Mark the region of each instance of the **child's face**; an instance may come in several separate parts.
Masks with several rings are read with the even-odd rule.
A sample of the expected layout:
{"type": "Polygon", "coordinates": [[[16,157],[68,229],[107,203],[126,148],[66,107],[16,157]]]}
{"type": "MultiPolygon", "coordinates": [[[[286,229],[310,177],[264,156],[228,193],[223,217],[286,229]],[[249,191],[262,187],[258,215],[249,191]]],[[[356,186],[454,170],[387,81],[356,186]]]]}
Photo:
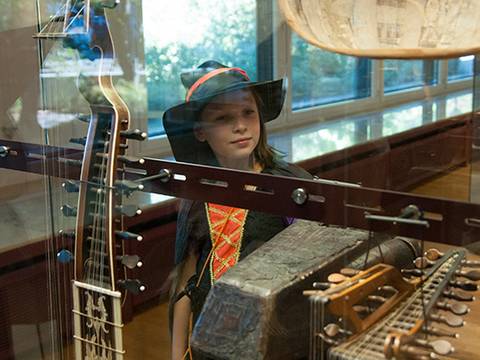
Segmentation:
{"type": "Polygon", "coordinates": [[[220,95],[214,98],[203,110],[200,121],[195,129],[195,135],[199,141],[207,141],[222,166],[239,168],[248,163],[253,152],[258,143],[260,135],[260,119],[256,102],[251,92],[247,90],[240,90],[234,92],[220,95]]]}

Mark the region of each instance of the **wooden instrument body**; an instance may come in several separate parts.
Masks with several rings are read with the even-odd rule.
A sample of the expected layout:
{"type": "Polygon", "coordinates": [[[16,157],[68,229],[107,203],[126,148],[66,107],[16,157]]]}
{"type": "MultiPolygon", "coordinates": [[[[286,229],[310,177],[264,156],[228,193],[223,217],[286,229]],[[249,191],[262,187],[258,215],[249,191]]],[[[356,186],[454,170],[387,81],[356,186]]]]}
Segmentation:
{"type": "MultiPolygon", "coordinates": [[[[309,301],[302,293],[315,281],[324,282],[328,274],[344,266],[361,267],[365,261],[365,253],[368,241],[368,233],[364,231],[323,226],[318,223],[298,220],[240,262],[220,279],[210,291],[198,322],[193,331],[192,344],[194,350],[215,359],[300,359],[307,356],[309,336],[309,301]]],[[[416,256],[415,240],[408,244],[405,238],[386,239],[381,245],[384,257],[398,266],[404,266],[416,256]],[[397,260],[404,264],[396,264],[397,260]]],[[[367,263],[371,265],[379,262],[381,255],[372,247],[367,263]]]]}

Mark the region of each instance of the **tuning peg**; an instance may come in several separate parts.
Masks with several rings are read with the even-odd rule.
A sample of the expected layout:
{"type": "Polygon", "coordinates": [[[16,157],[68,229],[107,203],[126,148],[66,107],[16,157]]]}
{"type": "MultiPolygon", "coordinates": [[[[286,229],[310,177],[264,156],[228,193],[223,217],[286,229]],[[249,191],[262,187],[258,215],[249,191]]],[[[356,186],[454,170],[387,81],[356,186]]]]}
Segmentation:
{"type": "Polygon", "coordinates": [[[78,192],[79,190],[79,183],[76,181],[70,180],[68,180],[64,182],[63,181],[62,186],[66,192],[71,193],[78,192]]]}
{"type": "Polygon", "coordinates": [[[384,304],[387,300],[388,299],[382,296],[374,295],[373,295],[369,295],[367,298],[368,301],[384,304]]]}
{"type": "Polygon", "coordinates": [[[120,190],[124,192],[127,196],[133,192],[136,191],[140,191],[144,189],[144,185],[133,181],[127,180],[119,180],[115,182],[116,187],[120,190]]]}
{"type": "Polygon", "coordinates": [[[75,217],[77,214],[77,208],[69,205],[63,205],[61,208],[61,210],[64,216],[69,217],[75,217]]]}
{"type": "Polygon", "coordinates": [[[10,148],[6,146],[2,145],[0,147],[0,157],[4,157],[8,156],[10,152],[10,148]]]}
{"type": "Polygon", "coordinates": [[[418,360],[434,359],[438,359],[437,355],[433,352],[426,352],[425,350],[418,347],[413,346],[409,345],[404,345],[399,348],[399,352],[408,356],[404,358],[409,358],[413,357],[418,360]]]}
{"type": "Polygon", "coordinates": [[[464,320],[460,317],[451,313],[446,313],[445,315],[435,314],[430,314],[429,317],[432,321],[439,322],[446,324],[451,327],[460,327],[464,325],[465,324],[464,320]]]}
{"type": "Polygon", "coordinates": [[[416,268],[419,269],[424,269],[433,265],[434,265],[434,262],[425,257],[417,257],[413,262],[416,268]]]}
{"type": "Polygon", "coordinates": [[[418,277],[422,276],[423,274],[423,272],[419,269],[401,269],[401,273],[404,274],[413,276],[418,277]]]}
{"type": "MultiPolygon", "coordinates": [[[[142,158],[140,158],[134,157],[132,156],[121,155],[117,157],[117,160],[126,164],[144,164],[145,162],[146,161],[142,158]]],[[[108,159],[109,155],[106,153],[99,152],[95,154],[96,156],[101,158],[108,159]]]]}
{"type": "Polygon", "coordinates": [[[434,305],[440,309],[450,311],[455,314],[458,315],[463,315],[469,312],[470,310],[466,304],[457,302],[445,302],[439,301],[434,305]]]}
{"type": "Polygon", "coordinates": [[[472,295],[461,291],[448,290],[444,290],[446,291],[443,291],[443,295],[448,298],[461,301],[472,301],[476,298],[472,295]]]}
{"type": "Polygon", "coordinates": [[[79,144],[84,146],[86,143],[87,139],[86,137],[82,137],[80,138],[71,138],[69,141],[70,143],[79,144]]]}
{"type": "Polygon", "coordinates": [[[133,233],[126,231],[115,231],[115,234],[120,238],[124,240],[133,240],[142,241],[143,239],[143,237],[141,235],[133,233]]]}
{"type": "Polygon", "coordinates": [[[356,269],[350,268],[343,268],[340,270],[340,274],[344,275],[348,277],[352,277],[356,275],[362,271],[356,269]]]}
{"type": "Polygon", "coordinates": [[[324,331],[327,336],[331,337],[335,337],[339,334],[351,335],[352,334],[349,330],[341,328],[338,324],[334,323],[329,323],[324,327],[324,331]]]}
{"type": "Polygon", "coordinates": [[[82,164],[82,160],[71,159],[67,158],[59,158],[59,161],[64,163],[68,165],[69,166],[76,166],[81,167],[83,163],[82,164]]]}
{"type": "Polygon", "coordinates": [[[378,287],[378,291],[383,291],[392,293],[396,293],[399,291],[394,287],[389,285],[386,285],[378,287]]]}
{"type": "Polygon", "coordinates": [[[446,340],[441,339],[430,341],[416,338],[413,340],[415,344],[420,346],[432,349],[436,354],[441,355],[447,355],[455,351],[454,350],[454,349],[450,342],[446,340]]]}
{"type": "Polygon", "coordinates": [[[121,289],[126,290],[136,295],[140,293],[141,292],[145,291],[146,287],[137,279],[127,279],[123,280],[118,280],[118,285],[121,289]]]}
{"type": "Polygon", "coordinates": [[[116,208],[117,212],[128,217],[131,217],[136,216],[142,214],[142,210],[138,207],[135,205],[118,205],[120,206],[116,206],[116,208]]]}
{"type": "Polygon", "coordinates": [[[353,310],[358,313],[366,313],[368,314],[372,312],[372,308],[370,308],[369,306],[361,305],[360,305],[356,304],[358,305],[353,305],[353,310]]]}
{"type": "Polygon", "coordinates": [[[120,3],[120,0],[101,0],[95,5],[97,6],[105,8],[113,9],[114,8],[120,3]]]}
{"type": "Polygon", "coordinates": [[[59,236],[70,239],[75,239],[75,232],[73,231],[66,231],[61,229],[61,230],[58,231],[59,236]]]}
{"type": "Polygon", "coordinates": [[[77,114],[77,119],[83,122],[89,123],[91,119],[91,115],[81,114],[77,114]]]}
{"type": "Polygon", "coordinates": [[[118,156],[117,159],[122,162],[126,164],[144,164],[145,162],[146,161],[142,158],[139,158],[131,156],[118,156]]]}
{"type": "Polygon", "coordinates": [[[455,333],[449,332],[443,329],[431,326],[427,326],[427,327],[422,328],[422,332],[426,333],[427,334],[435,336],[444,337],[459,338],[459,334],[455,333]]]}
{"type": "Polygon", "coordinates": [[[57,254],[57,260],[61,263],[65,264],[70,262],[73,260],[73,256],[71,252],[70,251],[66,249],[61,249],[57,254]]]}
{"type": "Polygon", "coordinates": [[[480,280],[480,272],[479,270],[475,270],[463,271],[457,270],[455,273],[457,276],[466,278],[470,280],[476,281],[480,280]]]}
{"type": "Polygon", "coordinates": [[[462,265],[468,267],[480,267],[480,261],[468,260],[462,260],[462,265]]]}
{"type": "Polygon", "coordinates": [[[313,285],[313,288],[322,290],[326,290],[331,287],[331,285],[330,283],[322,282],[313,282],[312,287],[313,285]]]}
{"type": "Polygon", "coordinates": [[[136,267],[140,267],[144,264],[140,261],[140,259],[138,255],[123,255],[121,256],[117,256],[117,260],[118,260],[126,267],[130,269],[134,269],[136,267]]]}
{"type": "Polygon", "coordinates": [[[438,249],[434,248],[431,248],[427,250],[424,255],[429,260],[434,261],[444,256],[444,253],[440,252],[438,249]]]}
{"type": "Polygon", "coordinates": [[[131,129],[123,131],[120,132],[120,136],[125,138],[128,139],[143,141],[144,140],[147,138],[147,133],[142,131],[138,129],[131,129]]]}
{"type": "Polygon", "coordinates": [[[475,283],[471,281],[467,280],[457,280],[453,281],[449,281],[449,284],[454,287],[462,289],[468,291],[475,291],[478,289],[478,285],[475,283]]]}

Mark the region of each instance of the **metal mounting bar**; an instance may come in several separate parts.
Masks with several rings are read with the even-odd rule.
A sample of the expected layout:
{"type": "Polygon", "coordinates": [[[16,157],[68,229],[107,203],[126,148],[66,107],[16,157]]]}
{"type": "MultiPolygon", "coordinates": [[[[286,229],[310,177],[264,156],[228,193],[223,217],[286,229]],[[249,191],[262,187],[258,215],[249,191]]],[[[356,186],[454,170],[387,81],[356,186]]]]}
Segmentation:
{"type": "MultiPolygon", "coordinates": [[[[126,179],[140,181],[144,186],[144,191],[200,201],[207,201],[285,216],[314,220],[327,224],[379,231],[388,231],[399,235],[439,242],[462,245],[475,241],[480,237],[480,228],[470,226],[464,219],[471,218],[480,218],[480,204],[467,203],[378,189],[354,187],[339,183],[331,184],[314,180],[307,180],[176,162],[145,157],[145,164],[132,164],[130,168],[125,170],[126,179]],[[371,221],[365,217],[365,209],[369,209],[371,216],[395,216],[412,203],[426,213],[430,214],[429,227],[412,226],[404,221],[391,222],[371,221]],[[305,201],[298,205],[292,198],[292,194],[300,188],[306,195],[305,201]],[[164,177],[167,170],[170,175],[164,177]]],[[[78,180],[80,168],[76,166],[66,166],[69,161],[78,161],[82,156],[82,150],[0,140],[0,145],[11,148],[9,156],[0,159],[0,168],[5,168],[78,180]]]]}
{"type": "Polygon", "coordinates": [[[145,158],[145,163],[142,167],[135,165],[146,170],[145,191],[164,194],[176,197],[202,201],[207,201],[281,215],[318,221],[327,224],[391,232],[402,236],[406,236],[438,242],[462,245],[476,240],[480,234],[480,228],[476,229],[465,223],[465,218],[480,218],[480,204],[475,204],[384,190],[356,187],[340,184],[330,184],[317,181],[262,174],[149,158],[145,158]],[[429,226],[411,226],[410,221],[387,222],[365,219],[365,208],[379,211],[370,215],[395,217],[412,203],[429,215],[428,221],[429,226]],[[163,169],[167,169],[171,174],[170,180],[166,182],[155,180],[148,181],[148,177],[158,174],[163,169]],[[292,194],[298,189],[303,189],[307,195],[307,199],[301,206],[292,200],[292,194]],[[262,191],[250,191],[251,185],[262,191]]]}
{"type": "Polygon", "coordinates": [[[81,160],[83,156],[83,151],[81,150],[54,146],[11,141],[0,139],[0,146],[8,148],[8,155],[0,158],[0,168],[4,168],[38,174],[47,175],[68,179],[75,180],[79,179],[81,160]],[[77,164],[77,167],[71,165],[77,164]]]}
{"type": "Polygon", "coordinates": [[[373,220],[380,221],[390,222],[395,225],[397,223],[401,223],[413,225],[418,225],[423,226],[428,228],[429,226],[429,222],[424,220],[420,220],[404,218],[400,217],[384,216],[377,215],[365,214],[365,218],[369,220],[373,220]]]}

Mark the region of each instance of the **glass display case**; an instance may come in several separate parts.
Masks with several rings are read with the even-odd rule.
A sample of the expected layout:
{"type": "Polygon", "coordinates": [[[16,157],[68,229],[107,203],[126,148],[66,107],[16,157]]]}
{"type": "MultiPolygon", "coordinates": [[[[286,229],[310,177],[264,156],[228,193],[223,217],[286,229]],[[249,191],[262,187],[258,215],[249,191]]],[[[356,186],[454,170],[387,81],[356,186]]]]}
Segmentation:
{"type": "MultiPolygon", "coordinates": [[[[0,0],[0,215],[0,359],[182,359],[218,359],[423,358],[446,355],[456,359],[475,359],[480,351],[474,340],[480,306],[468,297],[476,294],[480,223],[478,145],[478,58],[472,53],[456,57],[415,59],[343,55],[312,45],[286,19],[279,1],[263,0],[178,0],[170,3],[151,0],[0,0]],[[399,331],[382,335],[372,356],[364,338],[378,323],[396,314],[405,298],[424,304],[413,312],[412,326],[388,325],[399,331]],[[179,324],[178,306],[188,298],[194,320],[179,324]],[[346,299],[361,295],[371,298],[346,305],[346,299]],[[438,287],[441,295],[424,289],[438,287]],[[386,290],[377,294],[367,286],[386,290]]],[[[405,1],[376,1],[387,12],[405,1]]]]}

